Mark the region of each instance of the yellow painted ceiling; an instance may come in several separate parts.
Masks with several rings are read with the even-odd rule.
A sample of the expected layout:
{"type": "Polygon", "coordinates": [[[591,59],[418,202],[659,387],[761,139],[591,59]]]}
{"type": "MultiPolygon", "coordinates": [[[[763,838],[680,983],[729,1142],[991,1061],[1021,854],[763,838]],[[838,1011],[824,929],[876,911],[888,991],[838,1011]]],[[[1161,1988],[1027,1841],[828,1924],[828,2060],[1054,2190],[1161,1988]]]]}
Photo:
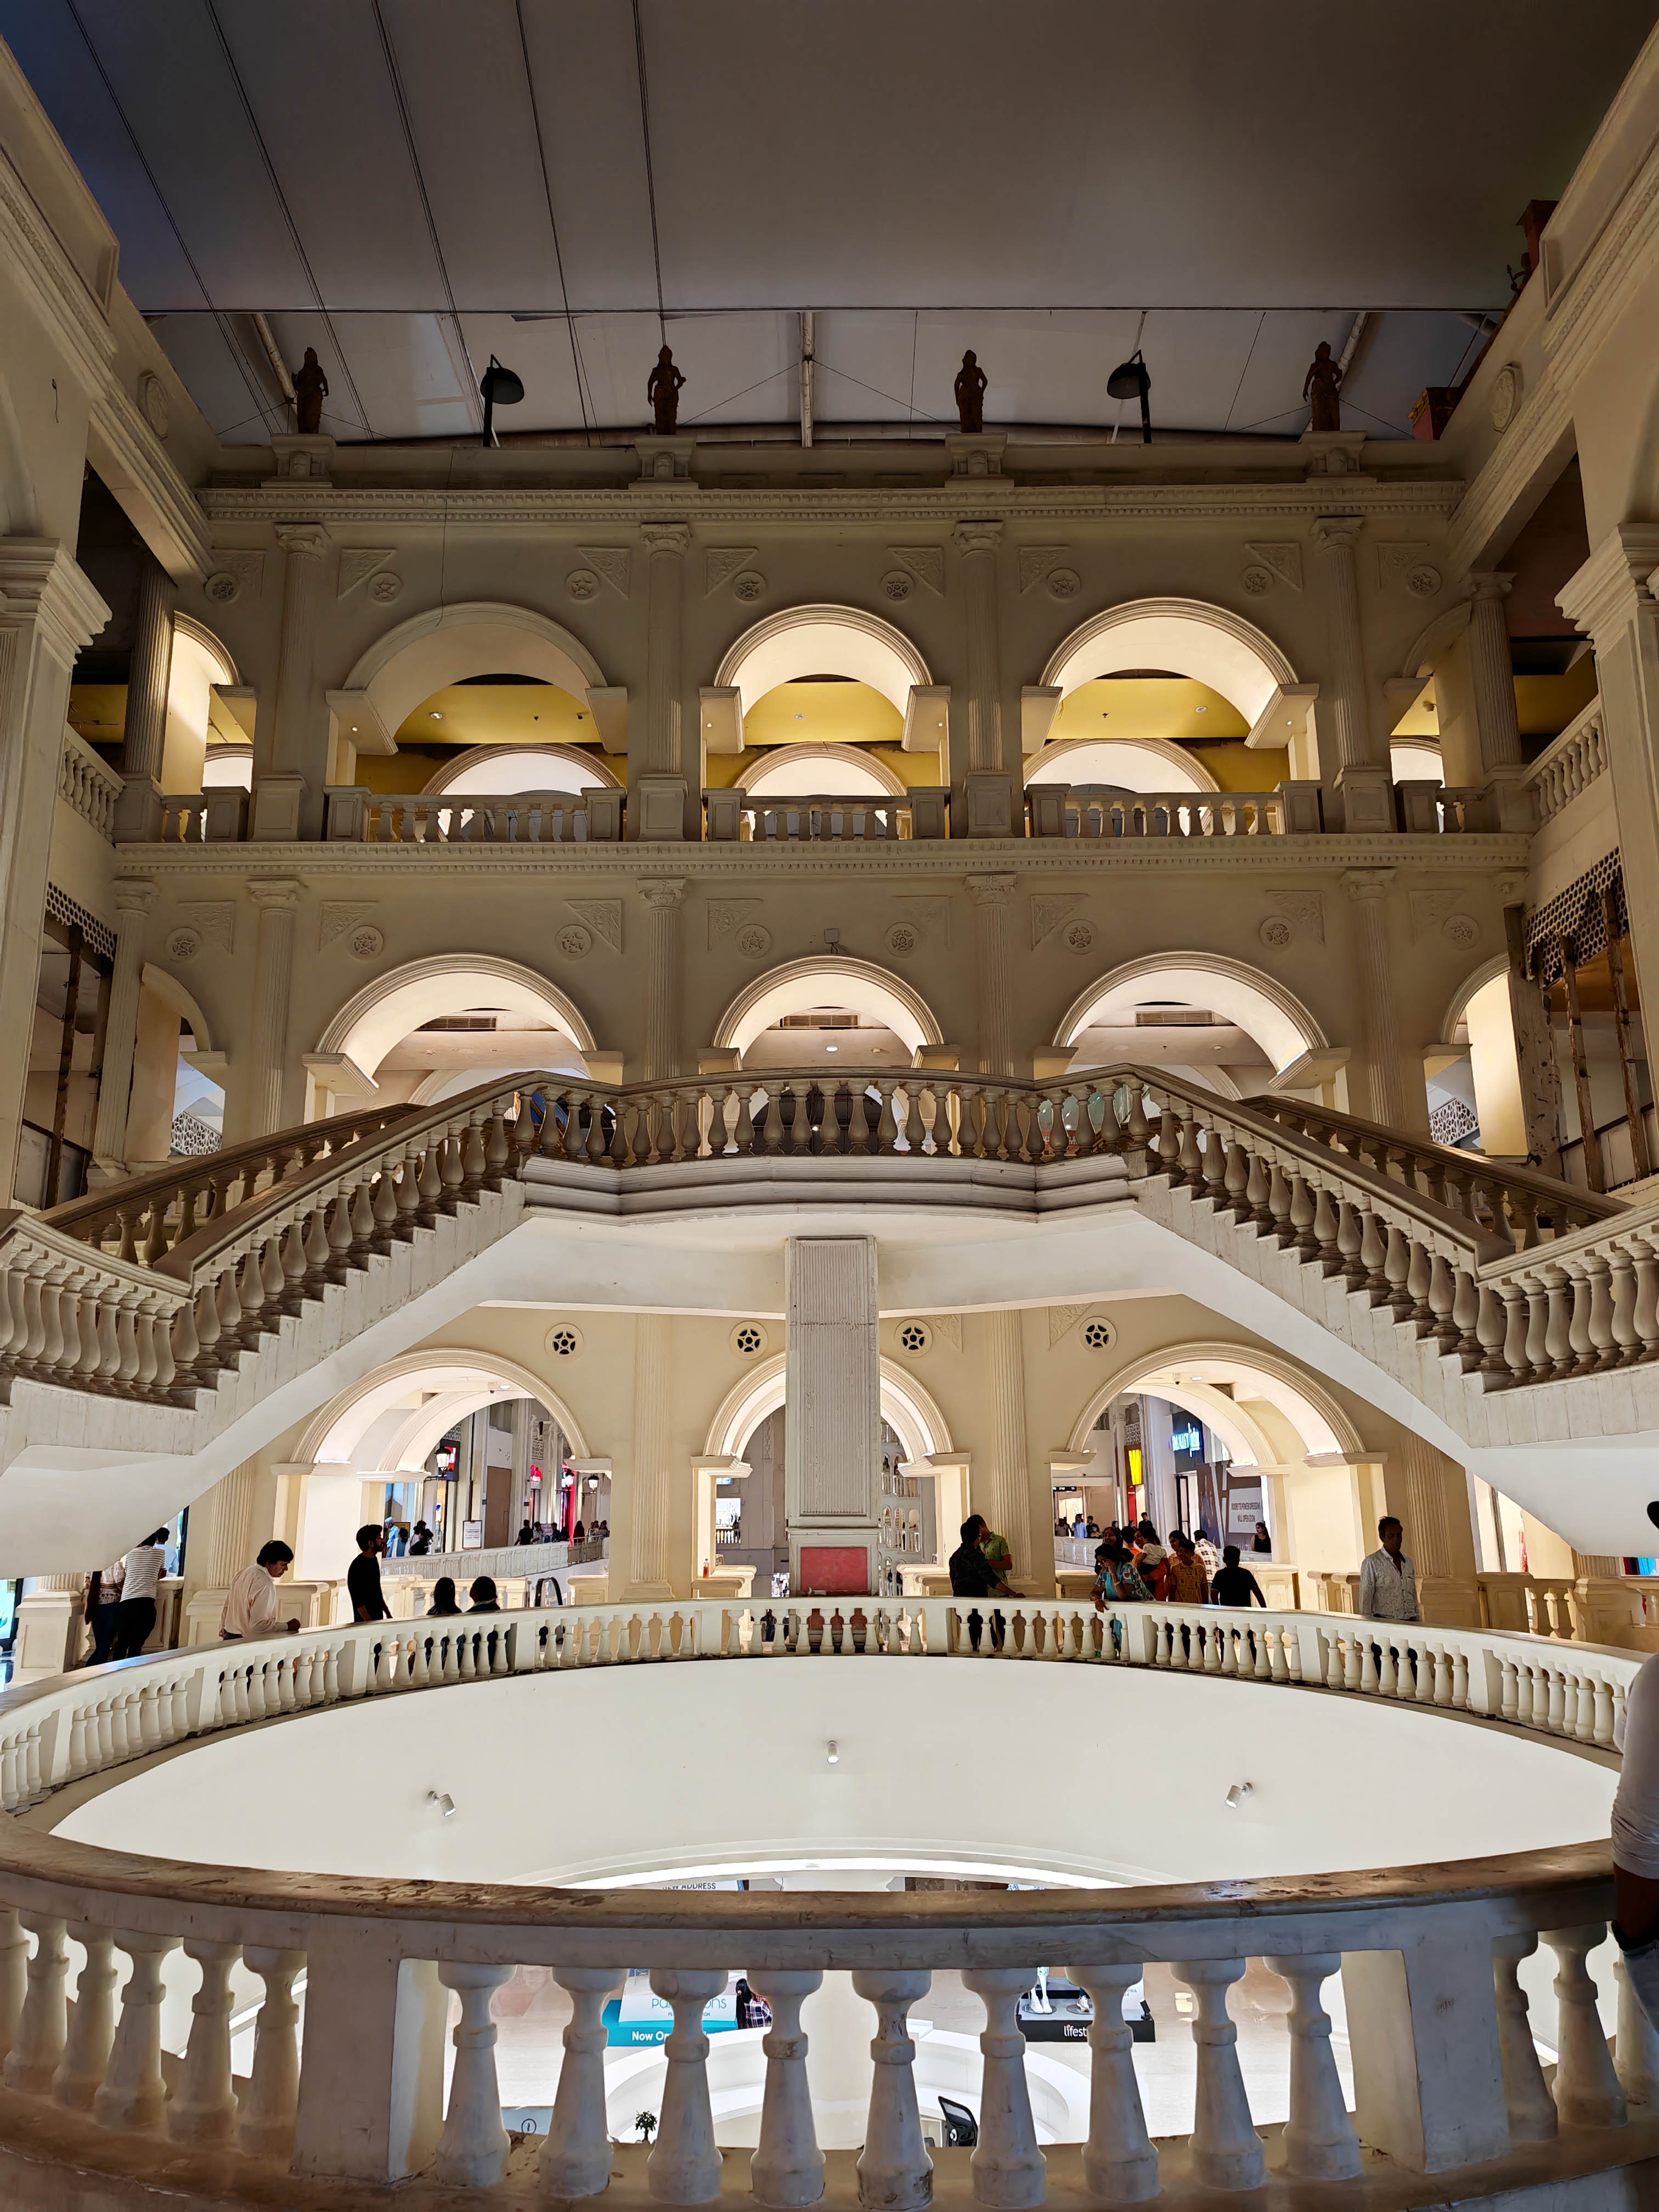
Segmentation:
{"type": "MultiPolygon", "coordinates": [[[[1596,662],[1588,653],[1564,675],[1519,675],[1513,678],[1520,732],[1527,737],[1555,737],[1566,728],[1595,696],[1597,687],[1596,662]]],[[[1392,731],[1396,738],[1420,737],[1438,738],[1440,732],[1432,679],[1392,731]]]]}
{"type": "Polygon", "coordinates": [[[902,738],[903,718],[892,703],[873,688],[862,683],[794,681],[777,686],[756,702],[744,716],[744,734],[745,748],[798,743],[856,743],[896,746],[902,738]]]}
{"type": "Polygon", "coordinates": [[[124,736],[127,693],[126,684],[77,684],[71,686],[67,720],[78,735],[91,744],[120,744],[124,736]]]}
{"type": "Polygon", "coordinates": [[[1104,678],[1088,682],[1069,694],[1062,703],[1051,733],[1055,741],[1087,738],[1215,743],[1248,736],[1250,725],[1224,696],[1197,680],[1176,676],[1104,678]]]}
{"type": "Polygon", "coordinates": [[[593,744],[598,734],[586,705],[560,688],[542,684],[461,684],[436,692],[414,710],[396,732],[398,744],[445,744],[464,747],[529,744],[593,744]]]}

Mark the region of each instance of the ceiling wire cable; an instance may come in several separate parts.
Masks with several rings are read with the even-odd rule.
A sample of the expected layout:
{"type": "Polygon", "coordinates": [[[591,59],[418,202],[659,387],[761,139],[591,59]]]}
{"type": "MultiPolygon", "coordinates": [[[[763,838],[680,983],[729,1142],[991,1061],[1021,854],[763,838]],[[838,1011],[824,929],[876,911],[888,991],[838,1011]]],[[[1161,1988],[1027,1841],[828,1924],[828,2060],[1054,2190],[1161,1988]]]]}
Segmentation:
{"type": "Polygon", "coordinates": [[[65,0],[70,13],[179,248],[262,422],[269,423],[274,419],[279,430],[286,427],[283,417],[260,391],[226,313],[216,305],[146,155],[131,121],[88,32],[76,0],[65,0]]]}
{"type": "Polygon", "coordinates": [[[914,422],[915,413],[915,399],[919,332],[920,310],[914,310],[913,314],[913,342],[908,408],[909,419],[914,422]]]}
{"type": "Polygon", "coordinates": [[[204,3],[279,210],[356,410],[358,426],[372,439],[375,435],[331,313],[319,287],[243,80],[218,14],[216,0],[204,0],[204,3]]]}
{"type": "MultiPolygon", "coordinates": [[[[1149,310],[1140,309],[1136,334],[1135,346],[1132,354],[1125,358],[1131,362],[1141,353],[1141,342],[1149,310]]],[[[1109,442],[1115,446],[1117,441],[1124,400],[1121,398],[1117,404],[1117,411],[1113,426],[1109,442]]]]}
{"type": "Polygon", "coordinates": [[[666,344],[665,319],[648,108],[648,89],[641,4],[641,0],[632,0],[637,75],[657,300],[657,310],[662,343],[666,344]]]}
{"type": "Polygon", "coordinates": [[[556,258],[556,264],[584,431],[591,444],[592,419],[596,419],[597,410],[590,410],[590,394],[585,390],[586,374],[568,297],[544,143],[524,17],[522,0],[514,0],[516,20],[552,241],[556,258]]]}
{"type": "Polygon", "coordinates": [[[1224,433],[1231,425],[1232,415],[1239,397],[1265,323],[1267,312],[1264,308],[1261,314],[1222,427],[1224,433]]]}
{"type": "MultiPolygon", "coordinates": [[[[869,384],[848,372],[842,370],[818,356],[816,360],[815,366],[855,385],[861,389],[885,400],[896,408],[902,408],[908,404],[880,388],[869,384]]],[[[924,422],[937,423],[944,422],[949,418],[934,416],[924,410],[917,410],[912,400],[909,412],[914,420],[919,410],[924,422]]]]}
{"type": "Polygon", "coordinates": [[[482,430],[484,418],[477,374],[463,327],[426,185],[401,75],[380,0],[372,0],[373,12],[416,185],[422,210],[434,262],[443,287],[449,317],[466,365],[467,377],[465,396],[476,428],[482,430]]]}

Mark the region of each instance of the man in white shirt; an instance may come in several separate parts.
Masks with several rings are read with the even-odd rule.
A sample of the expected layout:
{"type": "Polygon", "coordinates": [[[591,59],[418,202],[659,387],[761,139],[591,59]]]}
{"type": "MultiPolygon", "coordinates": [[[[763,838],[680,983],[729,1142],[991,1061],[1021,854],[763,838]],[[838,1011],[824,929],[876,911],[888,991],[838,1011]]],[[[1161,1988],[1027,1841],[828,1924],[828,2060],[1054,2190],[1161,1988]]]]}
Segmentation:
{"type": "Polygon", "coordinates": [[[1403,1553],[1403,1528],[1395,1516],[1385,1516],[1377,1523],[1381,1548],[1364,1558],[1361,1570],[1358,1611],[1362,1618],[1405,1623],[1419,1623],[1422,1618],[1418,1599],[1413,1562],[1403,1553]]]}
{"type": "Polygon", "coordinates": [[[116,1609],[116,1623],[111,1650],[112,1661],[137,1656],[155,1627],[157,1616],[156,1593],[166,1566],[165,1549],[171,1532],[164,1528],[157,1530],[125,1555],[122,1598],[116,1609]]]}
{"type": "Polygon", "coordinates": [[[283,1622],[278,1618],[276,1584],[287,1572],[294,1557],[290,1548],[280,1540],[271,1540],[262,1547],[254,1564],[240,1571],[230,1586],[222,1611],[219,1634],[222,1640],[235,1640],[278,1632],[285,1627],[288,1632],[297,1632],[301,1625],[296,1616],[283,1622]]]}

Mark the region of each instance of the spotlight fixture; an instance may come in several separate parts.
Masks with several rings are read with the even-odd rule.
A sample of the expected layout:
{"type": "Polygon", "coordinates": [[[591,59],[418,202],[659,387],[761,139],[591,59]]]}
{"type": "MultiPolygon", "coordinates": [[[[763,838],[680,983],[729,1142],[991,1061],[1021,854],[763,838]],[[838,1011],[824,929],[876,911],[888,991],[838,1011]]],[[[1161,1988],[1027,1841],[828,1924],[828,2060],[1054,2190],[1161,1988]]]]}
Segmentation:
{"type": "Polygon", "coordinates": [[[1226,1794],[1224,1803],[1229,1809],[1238,1810],[1244,1799],[1253,1795],[1253,1786],[1249,1781],[1233,1784],[1226,1794]]]}
{"type": "Polygon", "coordinates": [[[836,1740],[829,1740],[826,1749],[828,1764],[832,1765],[838,1763],[839,1759],[838,1744],[836,1740]]]}
{"type": "Polygon", "coordinates": [[[1107,382],[1108,396],[1118,401],[1138,398],[1143,426],[1143,442],[1149,444],[1152,441],[1148,400],[1151,380],[1139,348],[1133,355],[1113,371],[1107,382]]]}
{"type": "Polygon", "coordinates": [[[447,1818],[453,1816],[457,1808],[452,1796],[447,1793],[441,1793],[434,1789],[428,1791],[428,1801],[437,1807],[443,1817],[447,1818]]]}
{"type": "Polygon", "coordinates": [[[480,380],[479,390],[484,402],[484,418],[482,443],[489,448],[493,443],[493,411],[495,405],[512,405],[523,402],[526,389],[517,374],[501,365],[492,352],[487,368],[480,380]]]}

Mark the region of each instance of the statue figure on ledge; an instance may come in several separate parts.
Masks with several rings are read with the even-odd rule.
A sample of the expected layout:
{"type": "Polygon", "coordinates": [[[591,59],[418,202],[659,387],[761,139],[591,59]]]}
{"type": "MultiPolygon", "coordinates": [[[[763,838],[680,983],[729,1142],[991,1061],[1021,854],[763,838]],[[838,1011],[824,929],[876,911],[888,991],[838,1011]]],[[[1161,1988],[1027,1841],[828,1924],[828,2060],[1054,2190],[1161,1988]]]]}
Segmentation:
{"type": "Polygon", "coordinates": [[[316,435],[319,434],[322,402],[330,392],[327,379],[320,366],[314,348],[307,347],[301,368],[292,376],[298,433],[301,435],[316,435]]]}
{"type": "Polygon", "coordinates": [[[977,365],[975,352],[969,349],[963,354],[962,366],[954,382],[954,395],[958,409],[960,429],[963,434],[976,434],[983,433],[983,400],[988,384],[987,375],[977,365]]]}
{"type": "Polygon", "coordinates": [[[1316,432],[1334,432],[1340,429],[1339,388],[1343,380],[1343,369],[1332,357],[1330,343],[1321,341],[1304,380],[1303,399],[1312,403],[1310,428],[1316,432]]]}
{"type": "Polygon", "coordinates": [[[659,436],[674,435],[677,430],[678,394],[686,380],[675,365],[670,347],[665,343],[647,382],[647,396],[653,409],[653,431],[659,436]]]}

